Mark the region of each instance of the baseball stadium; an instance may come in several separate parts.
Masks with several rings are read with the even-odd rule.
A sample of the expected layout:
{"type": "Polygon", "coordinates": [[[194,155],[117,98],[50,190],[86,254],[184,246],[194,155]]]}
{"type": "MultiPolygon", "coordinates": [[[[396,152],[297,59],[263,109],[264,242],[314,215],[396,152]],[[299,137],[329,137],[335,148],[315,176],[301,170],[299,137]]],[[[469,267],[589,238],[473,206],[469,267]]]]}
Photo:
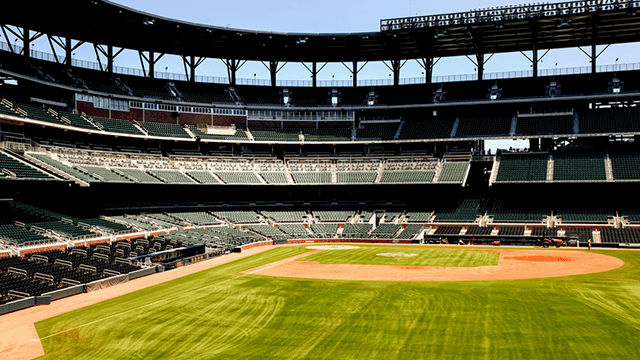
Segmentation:
{"type": "Polygon", "coordinates": [[[539,359],[640,359],[640,198],[636,193],[640,175],[640,64],[624,60],[637,58],[640,35],[640,0],[598,0],[498,6],[375,20],[375,32],[290,32],[243,29],[181,20],[102,0],[35,2],[10,1],[0,14],[0,357],[4,359],[539,359]],[[588,66],[558,67],[557,55],[583,61],[588,66]]]}

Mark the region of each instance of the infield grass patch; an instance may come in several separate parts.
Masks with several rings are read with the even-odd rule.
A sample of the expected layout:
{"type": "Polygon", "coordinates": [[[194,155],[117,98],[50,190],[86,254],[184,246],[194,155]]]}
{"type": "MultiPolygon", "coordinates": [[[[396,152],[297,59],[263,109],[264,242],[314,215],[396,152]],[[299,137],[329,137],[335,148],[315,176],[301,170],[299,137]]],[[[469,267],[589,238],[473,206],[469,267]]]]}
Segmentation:
{"type": "Polygon", "coordinates": [[[500,253],[487,252],[470,249],[446,249],[424,248],[409,248],[395,249],[391,247],[376,248],[366,247],[362,248],[343,250],[326,250],[295,260],[298,261],[314,261],[324,264],[380,265],[421,266],[460,267],[493,266],[498,265],[500,253]],[[376,256],[383,253],[406,253],[415,254],[418,256],[406,257],[388,257],[376,256]]]}
{"type": "Polygon", "coordinates": [[[593,251],[622,259],[626,266],[608,272],[553,278],[506,281],[449,282],[388,282],[297,279],[238,274],[242,271],[309,251],[302,246],[279,248],[39,322],[36,326],[48,359],[386,359],[639,359],[640,353],[637,337],[640,328],[640,251],[593,251]]]}

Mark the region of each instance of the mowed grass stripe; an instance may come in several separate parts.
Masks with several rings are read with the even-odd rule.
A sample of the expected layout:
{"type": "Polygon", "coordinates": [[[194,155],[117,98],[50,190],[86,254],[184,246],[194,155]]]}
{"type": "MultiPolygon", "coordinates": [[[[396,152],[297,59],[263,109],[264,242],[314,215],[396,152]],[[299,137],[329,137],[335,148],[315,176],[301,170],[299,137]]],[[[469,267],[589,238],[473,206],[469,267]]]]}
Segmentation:
{"type": "Polygon", "coordinates": [[[299,259],[296,261],[314,261],[324,264],[345,264],[378,265],[421,266],[460,267],[493,266],[498,265],[499,259],[499,253],[489,252],[470,249],[444,249],[426,248],[404,249],[382,248],[374,248],[367,247],[363,248],[339,250],[325,250],[299,259]],[[376,256],[382,253],[405,253],[416,254],[416,256],[406,257],[390,257],[376,256]]]}
{"type": "Polygon", "coordinates": [[[304,247],[283,247],[193,275],[56,317],[36,324],[40,337],[66,329],[75,329],[43,340],[47,359],[171,358],[176,359],[357,359],[370,358],[393,359],[548,359],[569,359],[640,358],[640,351],[637,343],[638,325],[631,320],[640,318],[640,265],[640,252],[606,252],[624,260],[627,266],[609,272],[567,277],[512,281],[408,283],[404,282],[368,282],[279,278],[254,275],[239,276],[238,272],[305,252],[304,247]],[[152,303],[160,299],[171,300],[162,303],[101,321],[96,320],[126,310],[152,303]],[[94,321],[91,325],[79,326],[94,321]]]}

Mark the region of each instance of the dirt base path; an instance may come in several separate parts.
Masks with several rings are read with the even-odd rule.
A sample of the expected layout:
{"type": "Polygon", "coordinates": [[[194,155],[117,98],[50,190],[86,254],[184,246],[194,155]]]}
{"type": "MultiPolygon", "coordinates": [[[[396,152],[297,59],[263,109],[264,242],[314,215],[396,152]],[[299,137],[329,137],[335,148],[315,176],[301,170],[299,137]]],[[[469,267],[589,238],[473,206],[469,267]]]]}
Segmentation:
{"type": "Polygon", "coordinates": [[[309,255],[309,253],[296,257],[248,270],[242,273],[271,276],[322,279],[350,280],[401,281],[472,281],[524,279],[554,277],[601,272],[621,267],[625,264],[619,259],[604,255],[582,251],[552,250],[480,250],[500,253],[499,264],[495,266],[463,267],[407,266],[373,265],[323,264],[313,261],[292,261],[298,258],[309,255]]]}
{"type": "Polygon", "coordinates": [[[44,355],[44,351],[35,327],[33,323],[49,318],[145,288],[201,271],[262,252],[274,248],[274,246],[266,246],[248,249],[240,253],[234,253],[180,268],[135,279],[126,283],[89,293],[84,293],[55,301],[48,305],[37,306],[0,316],[0,359],[14,359],[18,360],[35,358],[44,355]]]}

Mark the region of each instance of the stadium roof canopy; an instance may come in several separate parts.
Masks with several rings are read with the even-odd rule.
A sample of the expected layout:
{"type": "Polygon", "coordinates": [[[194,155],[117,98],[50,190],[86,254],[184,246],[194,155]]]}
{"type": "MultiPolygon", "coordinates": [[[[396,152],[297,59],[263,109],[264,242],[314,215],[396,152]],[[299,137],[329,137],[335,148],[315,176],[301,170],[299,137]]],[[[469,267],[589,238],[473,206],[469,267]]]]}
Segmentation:
{"type": "MultiPolygon", "coordinates": [[[[521,10],[528,16],[507,16],[508,12],[496,9],[458,14],[428,16],[422,25],[416,26],[416,20],[404,20],[405,26],[381,26],[381,32],[359,33],[322,34],[289,33],[239,30],[173,20],[131,9],[108,1],[96,0],[76,0],[31,2],[11,0],[0,13],[0,23],[28,29],[32,32],[109,46],[166,54],[226,59],[305,62],[338,62],[396,60],[524,51],[535,49],[546,49],[634,42],[640,39],[640,1],[616,0],[599,0],[569,3],[563,11],[550,12],[545,8],[521,10]]],[[[384,19],[380,24],[393,24],[384,19]]],[[[517,9],[510,14],[520,14],[517,9]]]]}

